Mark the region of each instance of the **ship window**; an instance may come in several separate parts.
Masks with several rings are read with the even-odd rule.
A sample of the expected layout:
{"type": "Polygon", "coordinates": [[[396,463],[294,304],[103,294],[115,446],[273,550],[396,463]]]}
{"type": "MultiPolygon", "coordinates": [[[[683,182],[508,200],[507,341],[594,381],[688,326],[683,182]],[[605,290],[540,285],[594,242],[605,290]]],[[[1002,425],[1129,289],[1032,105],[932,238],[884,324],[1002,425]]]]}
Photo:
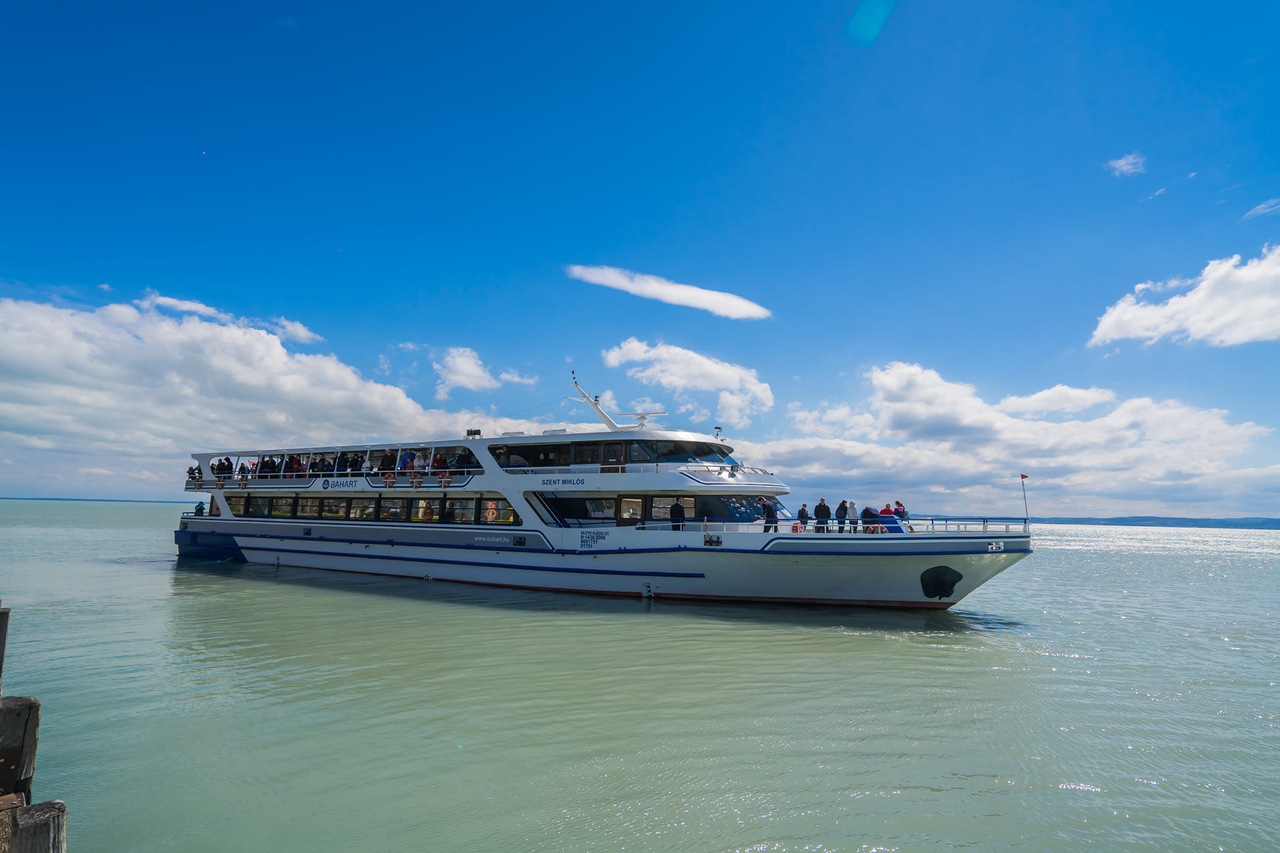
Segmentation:
{"type": "Polygon", "coordinates": [[[270,498],[266,497],[250,496],[248,504],[248,509],[246,515],[252,517],[264,517],[268,515],[270,498]]]}
{"type": "Polygon", "coordinates": [[[403,521],[407,516],[407,507],[408,501],[404,499],[384,499],[380,501],[378,518],[382,520],[395,521],[403,521]]]}
{"type": "Polygon", "coordinates": [[[644,511],[644,499],[639,497],[625,497],[618,500],[618,523],[623,524],[635,524],[643,519],[644,511]]]}
{"type": "Polygon", "coordinates": [[[350,518],[355,519],[371,519],[375,518],[375,498],[351,498],[350,518]]]}
{"type": "Polygon", "coordinates": [[[475,503],[473,499],[448,499],[443,502],[444,506],[439,521],[446,523],[470,524],[475,522],[475,503]]]}
{"type": "Polygon", "coordinates": [[[243,516],[245,512],[246,498],[244,495],[231,495],[226,497],[229,509],[234,516],[243,516]]]}
{"type": "Polygon", "coordinates": [[[647,462],[652,461],[654,457],[652,451],[647,442],[634,441],[629,444],[629,457],[631,462],[647,462]]]}
{"type": "Polygon", "coordinates": [[[686,441],[655,441],[654,447],[660,462],[667,463],[701,462],[709,464],[737,464],[730,454],[732,450],[724,445],[686,441]]]}
{"type": "Polygon", "coordinates": [[[344,498],[324,498],[322,501],[322,517],[326,519],[343,519],[347,517],[348,499],[344,498]]]}
{"type": "Polygon", "coordinates": [[[435,521],[435,502],[429,499],[412,499],[409,519],[414,522],[430,522],[435,521]]]}
{"type": "Polygon", "coordinates": [[[592,443],[582,443],[573,446],[573,464],[598,464],[600,460],[600,445],[592,443]]]}
{"type": "Polygon", "coordinates": [[[271,510],[272,517],[292,517],[294,500],[293,496],[277,496],[272,499],[271,510]]]}
{"type": "Polygon", "coordinates": [[[520,518],[506,499],[497,499],[485,498],[481,500],[481,509],[480,522],[486,524],[513,525],[520,524],[520,518]]]}
{"type": "MultiPolygon", "coordinates": [[[[694,516],[701,518],[726,521],[751,522],[762,517],[763,513],[756,495],[744,495],[742,496],[697,496],[695,500],[694,516]]],[[[790,515],[782,504],[775,498],[768,498],[774,503],[780,518],[789,518],[790,515]]]]}
{"type": "Polygon", "coordinates": [[[433,468],[439,470],[455,470],[482,469],[479,463],[470,448],[459,446],[437,447],[433,464],[433,468]]]}
{"type": "Polygon", "coordinates": [[[316,518],[320,516],[320,498],[316,497],[300,497],[298,501],[296,515],[300,518],[316,518]]]}
{"type": "Polygon", "coordinates": [[[670,508],[674,502],[674,497],[664,496],[662,497],[653,497],[651,500],[651,511],[650,518],[658,520],[666,520],[670,518],[670,508]]]}

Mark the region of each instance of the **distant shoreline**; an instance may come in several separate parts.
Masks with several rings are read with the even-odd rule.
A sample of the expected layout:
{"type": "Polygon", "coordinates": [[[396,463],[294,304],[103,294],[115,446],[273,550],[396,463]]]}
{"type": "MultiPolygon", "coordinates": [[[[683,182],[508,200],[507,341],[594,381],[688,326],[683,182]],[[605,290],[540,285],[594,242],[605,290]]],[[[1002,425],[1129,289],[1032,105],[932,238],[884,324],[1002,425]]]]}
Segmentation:
{"type": "Polygon", "coordinates": [[[1280,519],[1260,517],[1230,518],[1199,518],[1143,516],[1104,518],[1100,517],[1082,518],[1060,517],[1032,517],[1030,522],[1040,524],[1065,524],[1109,526],[1213,528],[1226,529],[1280,529],[1280,519]]]}
{"type": "Polygon", "coordinates": [[[84,498],[36,497],[0,496],[0,500],[44,501],[57,502],[100,502],[123,503],[170,504],[184,504],[192,502],[187,500],[154,500],[132,499],[106,499],[84,498]]]}
{"type": "MultiPolygon", "coordinates": [[[[1280,529],[1280,518],[1255,517],[1233,518],[1201,518],[1146,516],[1129,516],[1125,517],[1033,517],[1029,520],[1035,524],[1068,524],[1106,526],[1175,527],[1232,529],[1258,529],[1267,530],[1280,529]]],[[[0,500],[13,500],[77,502],[143,503],[154,504],[187,504],[190,500],[149,500],[74,498],[37,498],[0,496],[0,500]]]]}

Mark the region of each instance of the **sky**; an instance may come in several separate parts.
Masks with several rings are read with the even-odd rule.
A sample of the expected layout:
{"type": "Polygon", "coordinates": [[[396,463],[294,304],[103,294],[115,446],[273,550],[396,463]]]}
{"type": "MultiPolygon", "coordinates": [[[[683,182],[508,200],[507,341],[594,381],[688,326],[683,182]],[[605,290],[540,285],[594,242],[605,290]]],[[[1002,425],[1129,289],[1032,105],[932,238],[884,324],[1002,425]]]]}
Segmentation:
{"type": "Polygon", "coordinates": [[[1022,473],[1032,515],[1280,516],[1280,7],[1273,3],[940,2],[367,4],[233,0],[221,3],[17,3],[0,15],[0,496],[179,499],[190,452],[441,438],[592,423],[591,411],[569,402],[572,374],[616,412],[665,411],[661,425],[724,434],[742,461],[771,469],[794,488],[788,502],[901,500],[917,515],[1022,515],[1022,473]]]}

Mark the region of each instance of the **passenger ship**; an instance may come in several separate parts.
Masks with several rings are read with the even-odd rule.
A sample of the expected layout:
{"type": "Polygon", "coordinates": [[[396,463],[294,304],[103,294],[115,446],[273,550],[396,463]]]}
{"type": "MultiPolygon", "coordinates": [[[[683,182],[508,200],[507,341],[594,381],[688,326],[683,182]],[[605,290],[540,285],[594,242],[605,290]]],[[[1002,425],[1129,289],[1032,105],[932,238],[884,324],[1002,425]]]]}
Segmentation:
{"type": "Polygon", "coordinates": [[[185,490],[209,494],[209,513],[184,513],[174,537],[180,557],[228,560],[523,588],[646,597],[881,606],[946,609],[1031,552],[1028,518],[913,518],[905,524],[890,518],[838,533],[834,519],[824,529],[795,521],[778,500],[790,490],[769,471],[740,464],[720,436],[649,427],[641,413],[634,424],[619,425],[574,382],[580,400],[592,408],[606,429],[584,432],[509,433],[490,439],[471,429],[463,440],[195,454],[185,490]],[[761,498],[773,503],[780,518],[766,520],[761,498]],[[671,507],[679,498],[686,518],[672,520],[671,507]]]}

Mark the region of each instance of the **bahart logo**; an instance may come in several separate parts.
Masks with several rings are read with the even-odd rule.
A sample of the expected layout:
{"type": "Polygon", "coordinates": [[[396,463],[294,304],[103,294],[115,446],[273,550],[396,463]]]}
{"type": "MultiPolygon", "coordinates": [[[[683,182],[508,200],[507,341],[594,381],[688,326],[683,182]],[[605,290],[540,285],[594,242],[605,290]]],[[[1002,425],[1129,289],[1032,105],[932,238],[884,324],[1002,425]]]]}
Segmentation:
{"type": "Polygon", "coordinates": [[[330,482],[328,480],[324,480],[323,483],[322,487],[324,490],[328,490],[330,486],[330,482]]]}

